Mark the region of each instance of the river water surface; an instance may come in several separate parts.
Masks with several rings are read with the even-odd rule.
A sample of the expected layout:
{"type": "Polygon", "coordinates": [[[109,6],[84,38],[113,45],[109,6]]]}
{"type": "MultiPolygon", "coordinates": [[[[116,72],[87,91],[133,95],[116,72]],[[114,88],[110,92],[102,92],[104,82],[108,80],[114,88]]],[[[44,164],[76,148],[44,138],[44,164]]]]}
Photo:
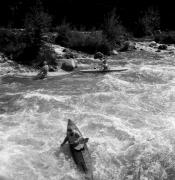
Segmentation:
{"type": "Polygon", "coordinates": [[[167,64],[163,59],[160,63],[142,63],[138,65],[130,65],[129,70],[120,73],[98,74],[78,74],[57,76],[41,81],[34,81],[29,77],[5,76],[0,77],[0,179],[5,180],[82,180],[83,178],[81,174],[77,169],[70,155],[68,148],[60,149],[60,144],[66,135],[67,119],[72,119],[85,137],[89,137],[88,147],[92,157],[94,178],[96,180],[129,180],[150,179],[152,180],[175,179],[175,73],[175,69],[172,63],[167,64]]]}

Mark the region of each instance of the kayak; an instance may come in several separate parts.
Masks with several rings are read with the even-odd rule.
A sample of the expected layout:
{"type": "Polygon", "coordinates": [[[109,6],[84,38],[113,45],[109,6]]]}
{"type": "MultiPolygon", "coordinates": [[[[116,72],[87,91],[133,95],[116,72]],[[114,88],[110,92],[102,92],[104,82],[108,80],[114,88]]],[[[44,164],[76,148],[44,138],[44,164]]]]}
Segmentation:
{"type": "Polygon", "coordinates": [[[47,78],[47,75],[45,75],[40,73],[38,74],[32,79],[37,80],[43,80],[47,78]]]}
{"type": "MultiPolygon", "coordinates": [[[[91,180],[93,180],[92,164],[92,160],[86,143],[85,142],[83,150],[78,150],[80,151],[75,150],[69,143],[70,150],[73,158],[78,168],[84,173],[85,173],[86,179],[91,180]]],[[[69,128],[74,129],[79,132],[80,135],[82,136],[81,132],[79,130],[75,124],[74,125],[73,121],[69,120],[68,122],[67,129],[69,128]]]]}
{"type": "Polygon", "coordinates": [[[36,80],[43,79],[47,79],[51,77],[51,78],[56,77],[63,76],[71,74],[69,73],[61,70],[57,72],[49,72],[46,78],[45,76],[44,76],[36,72],[21,73],[14,74],[15,77],[24,78],[32,79],[36,80]]]}
{"type": "Polygon", "coordinates": [[[78,72],[85,73],[106,73],[115,72],[119,72],[129,70],[125,68],[126,69],[122,68],[120,69],[118,68],[114,68],[112,69],[105,70],[93,69],[87,69],[81,70],[78,72]]]}

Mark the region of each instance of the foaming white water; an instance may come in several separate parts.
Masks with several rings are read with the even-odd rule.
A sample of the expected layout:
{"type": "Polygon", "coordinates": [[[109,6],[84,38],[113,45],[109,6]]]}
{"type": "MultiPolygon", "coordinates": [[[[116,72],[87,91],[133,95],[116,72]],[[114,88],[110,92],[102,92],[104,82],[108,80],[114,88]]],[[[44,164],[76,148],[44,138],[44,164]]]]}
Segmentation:
{"type": "Polygon", "coordinates": [[[13,112],[10,107],[8,111],[0,113],[0,151],[3,153],[0,156],[0,177],[2,175],[17,180],[49,180],[82,180],[83,176],[77,169],[71,157],[68,146],[60,149],[60,145],[66,135],[67,119],[70,118],[75,122],[84,136],[89,138],[88,146],[93,160],[93,171],[95,180],[118,179],[116,180],[129,179],[146,179],[150,178],[164,179],[171,176],[169,172],[166,168],[170,168],[173,174],[175,171],[173,164],[175,143],[174,138],[175,121],[174,118],[175,107],[174,88],[174,75],[173,68],[162,66],[151,66],[141,65],[123,73],[116,73],[97,76],[89,75],[85,77],[76,76],[69,80],[56,81],[56,85],[52,82],[47,86],[41,83],[39,87],[34,83],[26,88],[25,84],[18,86],[19,92],[12,92],[7,89],[7,92],[1,93],[1,97],[5,96],[1,101],[5,107],[18,106],[13,112]]]}
{"type": "Polygon", "coordinates": [[[29,92],[24,95],[24,97],[25,99],[34,97],[47,100],[47,101],[52,100],[60,101],[63,102],[69,99],[70,97],[69,96],[65,96],[51,95],[41,93],[40,94],[41,90],[38,91],[38,90],[34,92],[29,92]]]}

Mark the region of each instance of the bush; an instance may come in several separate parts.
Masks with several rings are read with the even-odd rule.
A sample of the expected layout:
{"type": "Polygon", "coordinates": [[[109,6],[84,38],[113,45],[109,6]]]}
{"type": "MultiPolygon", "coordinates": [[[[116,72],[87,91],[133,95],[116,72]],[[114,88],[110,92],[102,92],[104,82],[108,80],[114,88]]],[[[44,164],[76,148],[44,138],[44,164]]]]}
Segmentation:
{"type": "Polygon", "coordinates": [[[116,16],[116,11],[115,9],[111,11],[105,19],[104,22],[103,31],[103,35],[104,35],[106,39],[109,43],[111,47],[111,49],[115,48],[116,46],[116,44],[120,44],[121,40],[121,38],[125,33],[126,35],[126,30],[124,28],[121,24],[120,19],[119,21],[119,17],[116,16]]]}
{"type": "Polygon", "coordinates": [[[35,64],[39,66],[45,61],[50,65],[57,66],[57,58],[56,54],[53,49],[49,46],[47,45],[43,45],[40,50],[37,57],[37,64],[35,64]]]}
{"type": "Polygon", "coordinates": [[[33,56],[35,53],[35,47],[33,46],[31,46],[31,41],[30,37],[26,32],[26,31],[19,32],[15,32],[15,33],[11,30],[5,29],[1,29],[0,32],[0,47],[2,52],[10,58],[14,60],[19,62],[23,62],[25,65],[28,61],[29,65],[32,58],[33,60],[33,56]]]}
{"type": "Polygon", "coordinates": [[[156,34],[155,36],[155,40],[157,43],[170,44],[175,44],[175,32],[173,31],[169,31],[171,32],[163,32],[159,34],[156,34]]]}
{"type": "Polygon", "coordinates": [[[65,24],[62,24],[58,29],[58,35],[56,39],[57,44],[76,50],[81,51],[92,54],[98,51],[100,51],[104,53],[105,54],[109,54],[110,50],[110,46],[106,39],[104,37],[101,31],[93,32],[85,32],[73,31],[71,30],[69,25],[65,24]]]}
{"type": "Polygon", "coordinates": [[[115,10],[113,10],[105,19],[103,29],[102,31],[83,32],[77,31],[73,31],[70,26],[70,25],[64,22],[62,25],[57,28],[57,32],[58,34],[56,39],[56,43],[66,47],[81,51],[88,53],[95,53],[99,51],[107,55],[109,55],[111,51],[115,48],[117,44],[121,44],[121,39],[126,32],[124,28],[121,24],[118,17],[116,17],[115,10]]]}
{"type": "Polygon", "coordinates": [[[38,54],[40,50],[43,45],[42,36],[42,34],[48,30],[51,20],[50,16],[46,13],[44,13],[41,4],[37,4],[26,17],[25,22],[25,29],[22,31],[16,31],[5,29],[1,29],[0,32],[0,47],[2,52],[3,52],[12,59],[20,63],[25,64],[32,65],[37,59],[38,54]]]}
{"type": "Polygon", "coordinates": [[[153,35],[155,30],[159,29],[160,27],[160,16],[159,11],[151,7],[149,8],[145,11],[143,15],[138,21],[136,28],[137,28],[135,36],[136,36],[153,35]]]}
{"type": "Polygon", "coordinates": [[[68,47],[69,37],[71,33],[71,29],[69,24],[64,22],[62,22],[64,23],[56,28],[57,34],[57,36],[55,40],[56,43],[66,47],[68,47]]]}
{"type": "Polygon", "coordinates": [[[1,31],[0,29],[0,48],[3,53],[11,59],[18,62],[18,63],[31,65],[36,58],[40,49],[40,47],[36,42],[36,40],[35,35],[24,30],[25,31],[19,32],[15,32],[15,33],[11,30],[6,29],[2,29],[1,31]]]}

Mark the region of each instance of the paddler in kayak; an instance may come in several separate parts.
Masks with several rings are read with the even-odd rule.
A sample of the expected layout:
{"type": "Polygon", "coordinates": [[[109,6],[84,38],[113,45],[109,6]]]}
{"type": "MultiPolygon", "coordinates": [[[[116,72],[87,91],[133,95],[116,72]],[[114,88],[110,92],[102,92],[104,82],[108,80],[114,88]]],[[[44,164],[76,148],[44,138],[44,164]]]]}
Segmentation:
{"type": "Polygon", "coordinates": [[[94,67],[94,69],[99,69],[99,71],[104,71],[109,70],[109,66],[107,62],[107,59],[101,59],[100,64],[99,62],[98,67],[94,67]]]}
{"type": "Polygon", "coordinates": [[[38,76],[40,78],[46,78],[49,70],[49,67],[46,61],[43,62],[43,67],[41,68],[39,73],[38,76]]]}
{"type": "Polygon", "coordinates": [[[102,61],[102,65],[101,65],[102,67],[102,71],[105,71],[109,69],[109,65],[107,63],[107,59],[103,59],[102,61]]]}
{"type": "Polygon", "coordinates": [[[64,140],[62,144],[60,145],[62,146],[67,142],[69,142],[70,146],[73,148],[78,151],[83,150],[84,146],[84,145],[88,140],[88,138],[83,138],[79,133],[79,132],[73,129],[69,128],[67,131],[67,135],[64,140]]]}

